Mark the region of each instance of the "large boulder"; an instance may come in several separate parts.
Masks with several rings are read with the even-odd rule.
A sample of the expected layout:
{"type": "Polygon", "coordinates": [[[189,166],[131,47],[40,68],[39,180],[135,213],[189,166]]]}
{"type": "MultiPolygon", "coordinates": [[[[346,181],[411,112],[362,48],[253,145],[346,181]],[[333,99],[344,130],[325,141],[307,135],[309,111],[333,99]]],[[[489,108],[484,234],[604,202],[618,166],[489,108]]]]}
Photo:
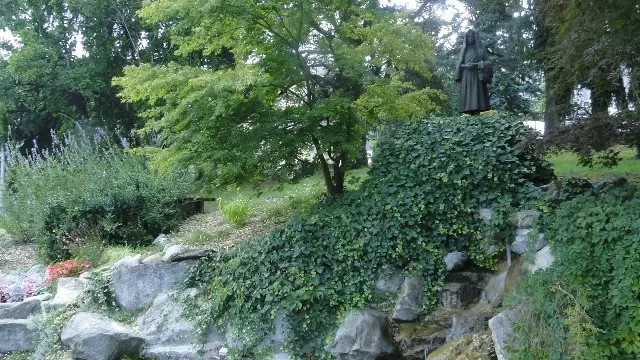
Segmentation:
{"type": "Polygon", "coordinates": [[[37,299],[30,299],[25,301],[17,303],[10,307],[0,310],[0,319],[27,319],[29,316],[38,314],[42,312],[42,308],[41,301],[37,299]]]}
{"type": "Polygon", "coordinates": [[[0,319],[0,354],[4,353],[25,351],[33,349],[35,345],[35,340],[33,331],[28,328],[26,319],[0,319]]]}
{"type": "Polygon", "coordinates": [[[374,284],[374,289],[378,292],[397,293],[401,287],[404,282],[405,276],[398,272],[386,271],[381,274],[378,279],[374,284]]]}
{"type": "Polygon", "coordinates": [[[54,300],[43,302],[45,312],[55,311],[55,310],[73,303],[78,300],[83,293],[88,280],[80,278],[59,278],[57,281],[56,293],[53,299],[54,300]]]}
{"type": "Polygon", "coordinates": [[[445,263],[447,271],[453,271],[460,270],[465,264],[468,258],[465,252],[451,252],[446,254],[444,258],[445,263]]]}
{"type": "Polygon", "coordinates": [[[61,340],[64,345],[70,347],[73,359],[96,360],[115,360],[127,355],[135,356],[139,355],[144,341],[135,330],[101,315],[86,312],[82,312],[75,315],[64,325],[61,335],[61,340]]]}
{"type": "Polygon", "coordinates": [[[406,277],[402,286],[400,295],[396,302],[393,313],[392,318],[398,321],[413,321],[419,316],[422,306],[423,281],[421,277],[406,277]]]}
{"type": "Polygon", "coordinates": [[[508,272],[509,271],[503,271],[502,273],[492,276],[488,283],[484,289],[482,299],[484,301],[493,307],[498,307],[502,302],[504,296],[505,290],[505,282],[508,272]]]}
{"type": "Polygon", "coordinates": [[[533,229],[517,229],[515,239],[511,246],[511,250],[515,253],[519,254],[523,254],[530,250],[536,252],[542,248],[547,245],[544,234],[537,234],[537,237],[532,233],[533,229]]]}
{"type": "Polygon", "coordinates": [[[446,344],[428,355],[427,360],[495,360],[495,355],[491,335],[486,332],[478,333],[468,334],[454,341],[446,343],[446,344]]]}
{"type": "Polygon", "coordinates": [[[498,360],[509,360],[509,355],[506,349],[510,341],[513,334],[513,325],[516,319],[516,310],[512,309],[507,309],[489,320],[489,328],[491,329],[491,333],[495,349],[495,352],[498,360]]]}
{"type": "Polygon", "coordinates": [[[158,296],[148,310],[138,318],[137,325],[145,341],[145,348],[143,352],[145,356],[159,360],[186,359],[200,359],[208,350],[217,349],[223,345],[224,339],[216,329],[212,329],[205,345],[200,341],[192,323],[183,316],[185,298],[194,295],[195,289],[178,294],[170,293],[164,293],[158,296]]]}
{"type": "Polygon", "coordinates": [[[541,214],[539,211],[533,210],[523,210],[512,214],[509,218],[511,224],[517,228],[524,229],[532,228],[535,225],[541,214]]]}
{"type": "Polygon", "coordinates": [[[538,251],[535,256],[534,263],[532,264],[527,264],[526,269],[531,273],[535,272],[539,270],[544,270],[548,268],[552,265],[554,261],[554,257],[549,246],[545,246],[545,247],[538,251]]]}
{"type": "Polygon", "coordinates": [[[163,262],[149,263],[115,269],[112,275],[114,290],[114,295],[116,302],[121,309],[131,313],[135,313],[147,309],[158,295],[167,291],[177,283],[183,281],[186,276],[188,268],[194,262],[167,263],[163,262]]]}
{"type": "Polygon", "coordinates": [[[402,359],[409,360],[423,360],[425,355],[433,351],[443,345],[446,341],[447,332],[446,328],[430,322],[425,321],[418,323],[402,323],[398,324],[394,332],[394,339],[399,349],[402,359]]]}
{"type": "Polygon", "coordinates": [[[373,310],[364,309],[366,310],[351,311],[347,316],[336,333],[335,340],[324,349],[340,360],[377,360],[386,358],[394,359],[395,348],[389,338],[387,322],[384,314],[373,310]]]}

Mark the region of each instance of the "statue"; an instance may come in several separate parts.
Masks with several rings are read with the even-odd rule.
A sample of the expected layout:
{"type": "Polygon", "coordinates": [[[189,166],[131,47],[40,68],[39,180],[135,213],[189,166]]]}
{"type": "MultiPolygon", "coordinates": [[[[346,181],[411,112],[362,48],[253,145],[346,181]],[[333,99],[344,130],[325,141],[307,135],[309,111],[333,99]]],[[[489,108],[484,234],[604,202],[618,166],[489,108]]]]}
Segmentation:
{"type": "Polygon", "coordinates": [[[486,49],[480,44],[478,33],[473,30],[468,30],[464,36],[463,47],[461,51],[456,71],[456,82],[460,83],[458,102],[458,112],[472,115],[476,115],[483,111],[490,110],[490,101],[488,87],[492,80],[493,74],[493,70],[488,57],[486,49]]]}

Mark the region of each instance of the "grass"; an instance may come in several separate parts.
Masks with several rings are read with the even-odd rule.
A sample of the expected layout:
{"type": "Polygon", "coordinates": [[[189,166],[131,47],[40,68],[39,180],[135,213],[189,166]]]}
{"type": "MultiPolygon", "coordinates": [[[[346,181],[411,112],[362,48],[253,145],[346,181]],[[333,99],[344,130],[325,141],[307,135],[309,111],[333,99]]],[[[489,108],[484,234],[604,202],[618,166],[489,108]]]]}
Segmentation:
{"type": "Polygon", "coordinates": [[[585,167],[578,164],[578,159],[576,155],[568,152],[562,152],[551,155],[547,158],[553,165],[555,171],[558,176],[563,177],[575,176],[592,180],[598,180],[617,177],[624,177],[633,182],[640,182],[640,159],[636,158],[635,149],[622,147],[618,149],[623,160],[615,167],[611,168],[606,168],[601,166],[585,167]]]}

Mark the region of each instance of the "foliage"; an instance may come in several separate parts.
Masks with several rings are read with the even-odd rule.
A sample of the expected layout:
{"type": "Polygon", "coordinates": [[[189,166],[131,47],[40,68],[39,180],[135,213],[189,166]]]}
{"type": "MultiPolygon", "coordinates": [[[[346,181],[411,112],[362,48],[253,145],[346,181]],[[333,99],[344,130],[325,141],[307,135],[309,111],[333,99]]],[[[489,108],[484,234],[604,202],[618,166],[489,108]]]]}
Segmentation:
{"type": "Polygon", "coordinates": [[[433,45],[430,37],[392,11],[386,11],[374,0],[328,2],[271,0],[259,2],[241,1],[198,1],[150,0],[145,2],[140,14],[149,23],[175,23],[169,30],[172,41],[177,45],[174,55],[185,56],[194,52],[229,55],[230,62],[212,66],[169,64],[165,66],[144,65],[126,68],[124,76],[114,81],[123,88],[121,95],[124,101],[143,104],[147,110],[141,114],[147,119],[143,134],[159,132],[165,147],[156,151],[156,159],[170,166],[193,165],[217,181],[228,179],[242,181],[279,175],[290,177],[307,170],[311,161],[322,169],[328,194],[341,193],[344,189],[344,171],[362,148],[362,140],[375,126],[386,121],[419,119],[438,110],[435,101],[441,99],[443,93],[427,87],[415,86],[409,73],[427,79],[432,75],[428,65],[433,59],[433,45]],[[308,154],[312,146],[315,154],[308,154]]]}
{"type": "Polygon", "coordinates": [[[219,202],[219,208],[222,213],[227,221],[231,224],[237,227],[241,227],[245,225],[249,216],[249,204],[247,200],[239,196],[233,200],[229,202],[223,202],[221,199],[219,202]]]}
{"type": "Polygon", "coordinates": [[[189,195],[191,182],[188,177],[177,174],[166,174],[159,176],[147,167],[145,160],[116,147],[97,142],[66,137],[64,141],[56,142],[51,151],[33,150],[28,158],[16,152],[12,153],[8,177],[9,186],[3,199],[5,212],[3,221],[6,228],[15,235],[36,239],[41,257],[46,260],[57,261],[69,258],[71,248],[88,237],[98,237],[106,244],[125,244],[138,245],[149,244],[157,234],[173,229],[185,218],[180,206],[180,200],[189,195]]]}
{"type": "Polygon", "coordinates": [[[38,315],[30,318],[28,325],[34,334],[35,349],[31,357],[32,360],[48,360],[57,357],[51,356],[60,353],[64,348],[60,340],[60,334],[65,323],[69,321],[73,315],[79,311],[78,304],[72,304],[50,313],[38,315]]]}
{"type": "Polygon", "coordinates": [[[517,317],[518,321],[514,327],[514,334],[513,341],[507,348],[513,360],[546,360],[575,359],[596,360],[605,359],[600,351],[595,351],[594,345],[599,341],[601,330],[596,327],[592,318],[587,315],[593,305],[588,294],[582,289],[570,283],[565,282],[558,276],[558,272],[554,270],[542,271],[523,278],[505,300],[505,306],[518,308],[517,317]]]}
{"type": "Polygon", "coordinates": [[[328,198],[265,237],[237,247],[214,258],[199,262],[189,275],[187,286],[200,288],[199,296],[187,307],[203,332],[210,326],[242,330],[242,347],[236,355],[250,356],[265,349],[264,337],[272,328],[274,318],[284,311],[292,328],[288,346],[297,357],[307,359],[324,357],[323,345],[340,316],[352,309],[362,307],[371,299],[373,283],[382,271],[394,269],[422,276],[428,285],[425,290],[424,307],[435,305],[435,294],[441,289],[444,276],[443,252],[452,249],[464,250],[481,246],[482,222],[478,216],[478,208],[501,201],[514,207],[530,200],[518,192],[549,165],[535,155],[531,132],[520,122],[500,116],[480,116],[445,119],[436,119],[388,128],[380,138],[369,175],[358,190],[349,192],[341,197],[328,198]]]}
{"type": "Polygon", "coordinates": [[[591,190],[563,204],[546,218],[544,225],[545,233],[554,251],[555,262],[548,274],[536,274],[521,286],[522,295],[511,303],[532,298],[532,319],[522,319],[516,348],[520,348],[523,360],[533,351],[542,354],[536,358],[553,359],[577,358],[596,359],[626,359],[637,358],[640,353],[639,311],[640,307],[640,265],[638,252],[640,245],[640,224],[637,220],[637,215],[640,210],[640,193],[633,185],[620,188],[610,186],[601,191],[591,190]],[[545,324],[555,324],[552,329],[541,328],[545,324]]]}

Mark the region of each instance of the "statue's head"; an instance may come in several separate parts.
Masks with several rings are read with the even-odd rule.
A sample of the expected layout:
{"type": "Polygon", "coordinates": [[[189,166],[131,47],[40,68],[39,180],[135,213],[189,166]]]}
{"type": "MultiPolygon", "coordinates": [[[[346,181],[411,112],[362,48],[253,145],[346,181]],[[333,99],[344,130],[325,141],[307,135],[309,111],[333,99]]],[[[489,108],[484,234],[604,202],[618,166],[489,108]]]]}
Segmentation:
{"type": "Polygon", "coordinates": [[[476,41],[476,32],[473,30],[468,30],[465,35],[465,41],[467,45],[475,45],[476,41]]]}

